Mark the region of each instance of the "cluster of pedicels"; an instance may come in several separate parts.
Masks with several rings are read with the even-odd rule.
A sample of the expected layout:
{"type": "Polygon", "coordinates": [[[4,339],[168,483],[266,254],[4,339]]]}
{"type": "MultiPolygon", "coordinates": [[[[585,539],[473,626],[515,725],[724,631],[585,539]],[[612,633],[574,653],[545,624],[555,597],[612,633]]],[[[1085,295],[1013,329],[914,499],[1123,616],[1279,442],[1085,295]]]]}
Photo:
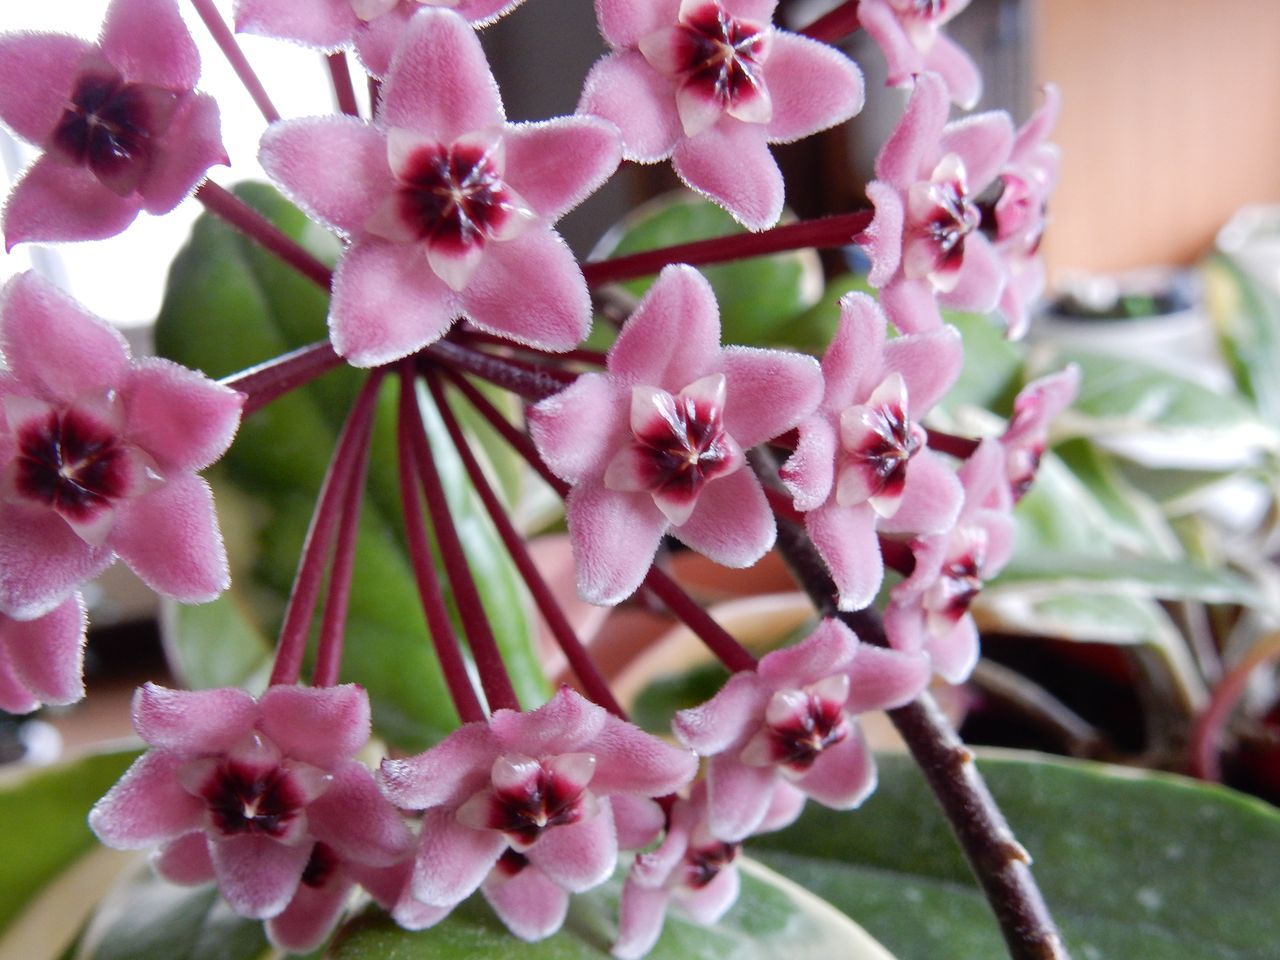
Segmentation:
{"type": "MultiPolygon", "coordinates": [[[[886,648],[863,642],[840,619],[824,619],[805,640],[759,659],[739,651],[733,676],[711,701],[676,715],[673,746],[565,686],[539,709],[462,709],[463,726],[418,756],[383,760],[375,775],[358,757],[370,739],[370,702],[361,687],[277,678],[260,698],[235,689],[182,692],[147,684],[134,697],[134,725],[149,748],[91,813],[93,830],[112,847],[155,848],[155,870],[177,884],[216,883],[237,913],[264,920],[277,946],[306,952],[324,941],[359,887],[410,929],[432,926],[478,889],[514,934],[533,941],[560,928],[571,897],[608,879],[629,850],[615,955],[640,958],[655,944],[669,903],[705,924],[719,919],[738,894],[735,857],[744,838],[792,823],[807,798],[839,810],[858,806],[875,784],[857,716],[909,703],[934,675],[963,681],[978,655],[969,603],[1011,551],[1011,507],[1033,478],[1051,420],[1076,392],[1073,369],[1029,385],[1003,435],[978,442],[932,434],[921,423],[958,377],[963,358],[959,334],[943,324],[938,305],[1002,313],[1016,335],[1044,281],[1036,253],[1058,161],[1047,139],[1058,106],[1055,93],[1020,131],[1000,112],[947,122],[951,103],[972,106],[981,86],[974,63],[939,30],[966,0],[865,0],[847,7],[884,50],[891,83],[913,87],[905,114],[878,159],[863,233],[880,301],[855,293],[842,300],[840,326],[824,358],[723,344],[711,285],[692,266],[667,265],[627,321],[600,368],[527,393],[532,462],[563,489],[581,596],[614,605],[642,586],[665,536],[732,568],[753,565],[775,544],[778,520],[803,528],[829,572],[839,611],[867,608],[891,567],[901,574],[885,609],[886,648]],[[772,484],[750,450],[768,445],[785,459],[772,484]]],[[[262,165],[298,205],[346,242],[330,284],[332,349],[356,367],[381,367],[420,353],[460,325],[548,357],[581,343],[592,320],[587,278],[553,224],[628,161],[670,161],[683,181],[759,232],[782,214],[783,181],[769,148],[848,120],[863,104],[859,68],[827,43],[774,26],[776,0],[596,0],[599,27],[610,49],[588,74],[576,116],[511,124],[475,31],[521,0],[236,0],[236,28],[336,52],[352,46],[378,89],[371,121],[351,115],[272,122],[261,142],[262,165]]],[[[78,588],[119,556],[154,590],[183,602],[206,602],[228,586],[227,565],[208,486],[197,474],[228,449],[246,396],[167,360],[133,358],[116,331],[32,273],[0,293],[0,707],[16,713],[80,698],[85,611],[78,588]]],[[[224,157],[215,101],[195,89],[200,64],[174,0],[112,0],[97,44],[55,34],[0,37],[0,120],[42,150],[4,207],[5,243],[101,239],[178,205],[224,157]]]]}

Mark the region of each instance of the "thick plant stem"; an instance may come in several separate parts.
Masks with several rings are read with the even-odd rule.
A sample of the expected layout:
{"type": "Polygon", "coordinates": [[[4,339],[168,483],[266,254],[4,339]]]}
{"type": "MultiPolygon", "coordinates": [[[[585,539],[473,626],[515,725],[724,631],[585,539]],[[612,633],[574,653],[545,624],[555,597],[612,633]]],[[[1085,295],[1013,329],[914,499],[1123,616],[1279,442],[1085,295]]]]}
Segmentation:
{"type": "Polygon", "coordinates": [[[222,384],[245,394],[247,399],[242,410],[242,416],[246,416],[278,397],[306,384],[342,364],[342,358],[337,355],[328,340],[306,346],[221,380],[222,384]]]}
{"type": "MultiPolygon", "coordinates": [[[[915,701],[888,714],[923,773],[950,824],[1000,926],[1011,960],[1069,960],[1069,955],[1030,870],[1030,856],[1016,840],[973,761],[973,757],[927,692],[915,701]]],[[[864,641],[886,647],[887,641],[879,615],[872,610],[843,614],[835,609],[835,589],[816,550],[800,529],[789,523],[780,523],[778,549],[821,614],[840,617],[864,641]]]]}
{"type": "MultiPolygon", "coordinates": [[[[415,395],[405,391],[402,395],[401,416],[409,419],[411,452],[414,456],[436,542],[453,592],[453,596],[490,710],[505,709],[519,710],[520,706],[493,633],[451,513],[415,395]]],[[[413,387],[410,363],[405,363],[402,378],[413,387]]]]}
{"type": "Polygon", "coordinates": [[[233,34],[224,21],[211,0],[192,0],[192,4],[208,30],[267,122],[272,124],[280,119],[280,115],[271,101],[259,79],[248,62],[233,34]]]}
{"type": "Polygon", "coordinates": [[[428,382],[433,398],[473,485],[547,625],[575,675],[589,698],[623,719],[627,717],[584,647],[533,561],[523,540],[512,524],[503,505],[490,485],[464,436],[461,427],[448,404],[439,378],[431,372],[428,382]]]}
{"type": "Polygon", "coordinates": [[[417,403],[411,371],[402,370],[400,389],[400,414],[398,420],[398,469],[406,536],[412,566],[431,640],[449,693],[461,720],[465,723],[485,720],[485,711],[472,685],[446,605],[426,534],[426,525],[420,498],[419,470],[411,439],[414,428],[406,408],[417,403]]]}
{"type": "Polygon", "coordinates": [[[314,257],[260,214],[237,197],[211,181],[205,181],[194,195],[209,211],[225,221],[288,265],[327,291],[332,281],[332,272],[329,267],[314,257]]]}
{"type": "Polygon", "coordinates": [[[861,25],[858,15],[860,0],[847,0],[798,32],[803,35],[826,43],[836,43],[860,29],[861,25]]]}
{"type": "Polygon", "coordinates": [[[583,273],[590,287],[656,274],[666,265],[683,263],[695,266],[742,259],[810,247],[816,248],[845,246],[856,242],[855,238],[869,226],[873,215],[870,210],[784,225],[756,233],[742,233],[650,250],[583,265],[583,273]]]}

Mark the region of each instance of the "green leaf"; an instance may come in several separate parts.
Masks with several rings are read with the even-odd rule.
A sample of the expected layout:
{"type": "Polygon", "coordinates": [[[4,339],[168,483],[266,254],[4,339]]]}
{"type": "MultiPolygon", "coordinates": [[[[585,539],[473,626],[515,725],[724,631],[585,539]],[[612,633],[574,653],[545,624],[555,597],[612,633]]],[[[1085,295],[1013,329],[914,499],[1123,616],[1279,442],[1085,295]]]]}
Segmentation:
{"type": "MultiPolygon", "coordinates": [[[[793,883],[750,861],[739,860],[743,890],[737,903],[719,923],[707,929],[680,918],[676,910],[669,912],[662,936],[647,960],[828,960],[895,960],[847,917],[793,883]]],[[[329,960],[581,960],[607,960],[616,931],[617,897],[622,882],[618,879],[572,900],[566,925],[559,933],[536,943],[523,943],[512,936],[478,898],[468,901],[437,926],[419,933],[399,929],[382,911],[370,911],[344,928],[328,953],[329,960]]]]}
{"type": "Polygon", "coordinates": [[[1204,568],[1193,563],[1134,557],[1103,558],[1086,554],[1043,551],[1024,551],[1014,557],[1002,572],[987,585],[989,589],[1029,585],[1056,590],[1087,590],[1093,595],[1119,595],[1220,603],[1258,605],[1264,602],[1263,594],[1255,585],[1226,570],[1204,568]]]}
{"type": "MultiPolygon", "coordinates": [[[[712,285],[720,308],[723,342],[753,345],[790,346],[805,349],[821,338],[822,318],[796,319],[817,303],[823,289],[820,259],[813,250],[801,250],[698,268],[712,285]]],[[[599,258],[616,256],[699,240],[745,232],[723,209],[685,191],[678,191],[639,207],[620,222],[603,241],[594,255],[599,258]]],[[[654,280],[646,277],[623,284],[634,295],[641,296],[654,280]]]]}
{"type": "MultiPolygon", "coordinates": [[[[1034,858],[1034,874],[1075,958],[1089,960],[1269,960],[1276,955],[1275,917],[1280,916],[1280,812],[1251,798],[1184,779],[1099,765],[1024,757],[980,760],[980,767],[1016,835],[1034,858]]],[[[905,756],[881,757],[879,789],[857,813],[836,813],[811,804],[797,826],[753,840],[752,852],[781,872],[844,910],[903,960],[990,960],[1007,955],[996,926],[920,774],[905,756]]]]}
{"type": "Polygon", "coordinates": [[[964,346],[964,363],[960,376],[941,403],[942,410],[956,411],[965,406],[985,408],[1006,416],[1011,410],[1013,397],[1022,384],[1023,348],[1005,339],[1001,328],[986,316],[945,311],[944,319],[960,331],[964,346]]]}
{"type": "Polygon", "coordinates": [[[1272,423],[1280,422],[1280,298],[1273,285],[1230,256],[1212,255],[1202,264],[1206,307],[1219,339],[1219,343],[1237,388],[1256,405],[1260,413],[1272,423]]]}

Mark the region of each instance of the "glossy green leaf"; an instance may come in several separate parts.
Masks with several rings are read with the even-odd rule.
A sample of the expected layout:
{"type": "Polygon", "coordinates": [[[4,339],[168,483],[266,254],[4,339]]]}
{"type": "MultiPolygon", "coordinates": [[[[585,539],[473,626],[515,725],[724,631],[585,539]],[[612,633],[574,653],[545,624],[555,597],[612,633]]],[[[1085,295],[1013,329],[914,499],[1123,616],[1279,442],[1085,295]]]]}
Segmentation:
{"type": "MultiPolygon", "coordinates": [[[[812,894],[750,861],[739,860],[743,888],[739,901],[717,925],[705,929],[669,912],[662,936],[647,960],[834,960],[895,960],[892,956],[849,919],[812,894]]],[[[329,951],[329,960],[594,960],[607,960],[616,931],[618,880],[573,899],[565,927],[556,935],[535,943],[523,943],[512,936],[479,898],[472,898],[436,927],[416,933],[400,929],[382,911],[371,911],[344,928],[329,951]]]]}
{"type": "MultiPolygon", "coordinates": [[[[980,767],[1017,837],[1034,857],[1034,874],[1073,954],[1080,960],[1270,960],[1276,956],[1276,918],[1280,916],[1280,812],[1252,798],[1180,778],[1100,765],[1053,761],[1028,755],[981,760],[980,767]]],[[[856,813],[835,813],[811,804],[796,827],[752,841],[753,854],[847,912],[902,960],[986,960],[1006,956],[997,928],[921,776],[907,757],[881,757],[878,792],[856,813]]]]}
{"type": "Polygon", "coordinates": [[[1257,406],[1258,410],[1273,423],[1280,422],[1280,295],[1274,286],[1231,256],[1215,255],[1208,258],[1202,266],[1206,307],[1219,339],[1219,343],[1238,390],[1257,406]]]}

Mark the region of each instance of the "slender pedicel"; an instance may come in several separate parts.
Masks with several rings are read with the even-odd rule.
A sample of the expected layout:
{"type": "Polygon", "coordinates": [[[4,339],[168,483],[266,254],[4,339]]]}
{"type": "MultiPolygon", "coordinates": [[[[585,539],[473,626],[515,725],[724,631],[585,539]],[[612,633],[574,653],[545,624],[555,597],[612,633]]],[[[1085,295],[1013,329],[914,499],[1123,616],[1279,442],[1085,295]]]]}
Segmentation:
{"type": "Polygon", "coordinates": [[[359,111],[348,63],[345,53],[341,50],[326,55],[326,63],[330,76],[337,107],[343,114],[355,117],[359,115],[359,111]]]}
{"type": "Polygon", "coordinates": [[[342,364],[342,359],[333,350],[328,340],[302,347],[223,379],[221,383],[246,395],[242,415],[246,416],[282,395],[308,383],[342,364]]]}
{"type": "Polygon", "coordinates": [[[281,231],[260,214],[237,197],[211,181],[205,181],[194,195],[209,211],[225,221],[315,283],[327,291],[332,283],[332,272],[329,267],[313,256],[281,231]]]}
{"type": "Polygon", "coordinates": [[[854,33],[861,28],[858,12],[860,0],[847,0],[820,17],[807,27],[799,31],[800,34],[822,42],[835,43],[854,33]]]}
{"type": "Polygon", "coordinates": [[[193,6],[266,121],[270,124],[282,119],[241,49],[234,35],[224,21],[211,0],[191,0],[193,6]]]}

